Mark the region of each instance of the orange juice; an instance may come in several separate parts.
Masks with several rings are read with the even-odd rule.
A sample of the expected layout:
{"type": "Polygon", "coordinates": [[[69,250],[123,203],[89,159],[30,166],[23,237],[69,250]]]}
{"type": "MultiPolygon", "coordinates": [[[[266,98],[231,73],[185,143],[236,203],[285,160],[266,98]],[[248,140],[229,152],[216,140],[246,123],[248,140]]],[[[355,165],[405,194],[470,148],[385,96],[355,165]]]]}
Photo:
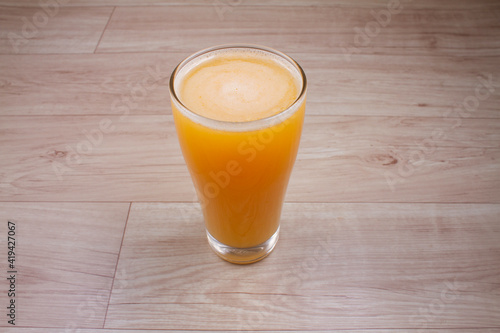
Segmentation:
{"type": "Polygon", "coordinates": [[[270,239],[278,230],[282,206],[289,179],[298,149],[305,109],[305,84],[301,77],[301,69],[266,51],[241,48],[226,48],[205,54],[181,69],[174,71],[173,76],[182,77],[171,81],[172,105],[174,119],[182,151],[201,204],[208,233],[216,240],[226,246],[239,249],[256,247],[270,239]]]}

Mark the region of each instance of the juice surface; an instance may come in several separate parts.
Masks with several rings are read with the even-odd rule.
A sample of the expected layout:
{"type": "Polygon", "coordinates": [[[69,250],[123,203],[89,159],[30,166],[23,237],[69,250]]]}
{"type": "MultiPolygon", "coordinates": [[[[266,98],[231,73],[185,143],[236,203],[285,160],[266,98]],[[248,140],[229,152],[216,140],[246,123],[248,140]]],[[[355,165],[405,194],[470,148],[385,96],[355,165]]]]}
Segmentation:
{"type": "MultiPolygon", "coordinates": [[[[243,248],[256,246],[270,238],[278,229],[282,206],[289,178],[295,159],[299,144],[305,108],[305,99],[296,112],[279,124],[250,131],[235,131],[215,129],[194,121],[188,117],[173,104],[173,114],[183,154],[192,177],[203,210],[207,231],[221,243],[234,247],[243,248]]],[[[243,122],[268,117],[286,109],[296,100],[301,89],[296,78],[289,69],[274,60],[261,55],[224,53],[199,64],[187,73],[176,90],[182,104],[192,111],[211,119],[235,122],[243,122]]]]}
{"type": "Polygon", "coordinates": [[[179,97],[182,103],[190,110],[211,119],[235,122],[249,121],[268,117],[284,110],[294,102],[298,96],[299,90],[297,86],[297,80],[288,69],[271,58],[258,53],[245,52],[225,52],[220,55],[206,60],[190,71],[183,80],[179,90],[179,97]]]}

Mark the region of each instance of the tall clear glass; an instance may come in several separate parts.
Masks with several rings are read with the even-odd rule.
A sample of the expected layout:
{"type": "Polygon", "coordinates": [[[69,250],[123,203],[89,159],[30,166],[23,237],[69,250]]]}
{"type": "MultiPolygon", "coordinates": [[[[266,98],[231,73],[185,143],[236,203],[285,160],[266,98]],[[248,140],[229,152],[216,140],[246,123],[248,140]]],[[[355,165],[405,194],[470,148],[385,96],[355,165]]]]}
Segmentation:
{"type": "MultiPolygon", "coordinates": [[[[305,110],[306,90],[306,76],[301,67],[289,56],[268,47],[249,45],[224,45],[202,50],[188,57],[175,68],[170,78],[170,89],[172,108],[177,134],[182,151],[202,208],[209,244],[216,254],[231,263],[246,264],[261,260],[271,252],[277,243],[280,226],[280,217],[286,191],[299,146],[305,110]],[[241,56],[241,63],[247,62],[258,64],[263,57],[289,74],[293,78],[296,89],[293,99],[278,113],[260,118],[256,115],[248,120],[238,119],[222,120],[205,113],[201,110],[193,110],[186,106],[186,99],[196,99],[197,96],[186,96],[188,91],[186,87],[193,73],[211,66],[210,74],[225,66],[219,66],[229,54],[232,60],[241,56]]],[[[229,93],[237,93],[238,87],[218,80],[207,84],[231,86],[229,93]]],[[[267,78],[265,82],[254,82],[253,86],[257,91],[276,78],[267,78]]],[[[256,79],[252,73],[252,78],[242,79],[245,84],[256,79]]],[[[259,98],[257,93],[247,92],[246,98],[250,95],[259,98]]],[[[200,105],[222,102],[216,99],[200,105]]],[[[274,90],[273,85],[263,90],[274,90]]],[[[264,101],[252,101],[259,105],[264,101]]],[[[217,99],[219,95],[214,94],[213,98],[217,99]]]]}

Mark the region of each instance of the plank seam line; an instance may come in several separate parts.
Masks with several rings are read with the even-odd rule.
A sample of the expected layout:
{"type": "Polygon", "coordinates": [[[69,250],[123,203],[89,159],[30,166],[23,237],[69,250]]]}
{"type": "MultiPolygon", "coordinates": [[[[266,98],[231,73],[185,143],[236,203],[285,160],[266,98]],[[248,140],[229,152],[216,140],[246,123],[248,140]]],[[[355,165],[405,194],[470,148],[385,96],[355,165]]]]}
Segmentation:
{"type": "Polygon", "coordinates": [[[105,33],[112,18],[114,14],[116,7],[117,6],[114,6],[110,15],[103,30],[99,39],[97,43],[93,53],[96,54],[97,50],[99,47],[102,39],[105,33]]]}
{"type": "Polygon", "coordinates": [[[106,321],[113,290],[116,278],[117,270],[119,263],[124,240],[129,219],[132,205],[132,202],[130,202],[129,205],[126,219],[123,231],[122,237],[118,254],[114,271],[113,278],[110,289],[107,303],[102,325],[102,329],[105,329],[106,321]]]}

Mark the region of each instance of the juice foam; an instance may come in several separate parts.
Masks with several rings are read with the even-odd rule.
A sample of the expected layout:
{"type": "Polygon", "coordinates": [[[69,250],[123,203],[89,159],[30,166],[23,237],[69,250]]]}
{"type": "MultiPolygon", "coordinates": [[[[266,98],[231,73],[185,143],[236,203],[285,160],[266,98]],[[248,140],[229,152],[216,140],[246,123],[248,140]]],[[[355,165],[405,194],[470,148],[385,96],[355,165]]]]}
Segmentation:
{"type": "Polygon", "coordinates": [[[287,67],[286,63],[263,53],[247,51],[221,51],[214,56],[201,59],[190,67],[176,90],[178,91],[180,101],[190,110],[202,116],[216,120],[232,122],[245,122],[270,117],[288,108],[298,97],[300,90],[298,80],[287,67]]]}

